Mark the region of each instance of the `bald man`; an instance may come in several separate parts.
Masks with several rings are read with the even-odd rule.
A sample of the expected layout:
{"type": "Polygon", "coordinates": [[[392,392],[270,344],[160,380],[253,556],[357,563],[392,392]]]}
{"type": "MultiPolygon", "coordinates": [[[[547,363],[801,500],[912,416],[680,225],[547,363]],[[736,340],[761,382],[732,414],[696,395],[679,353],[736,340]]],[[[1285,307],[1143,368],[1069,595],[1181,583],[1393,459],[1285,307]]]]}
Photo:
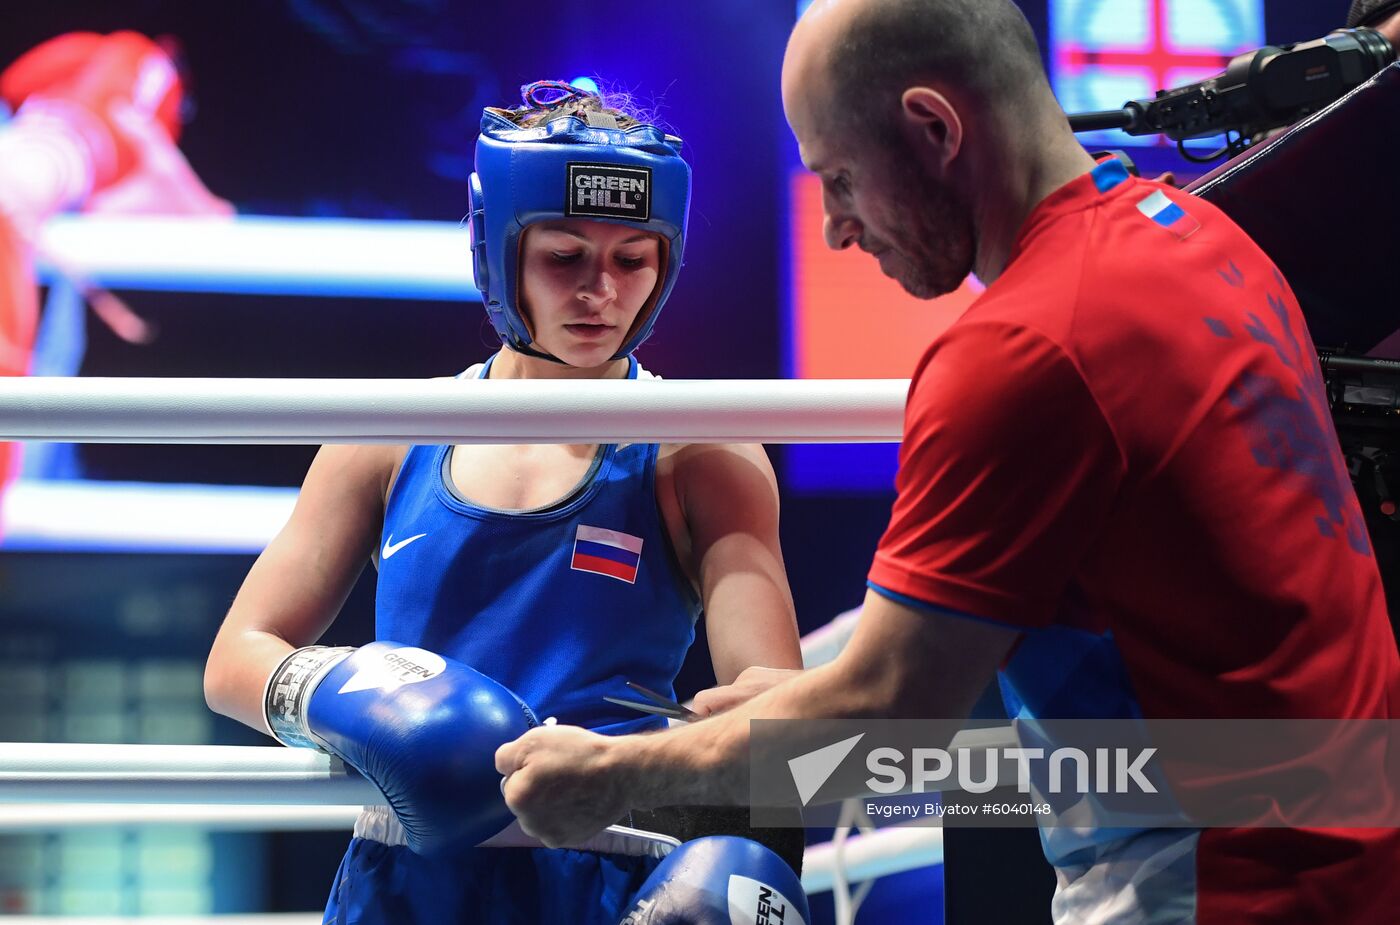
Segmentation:
{"type": "MultiPolygon", "coordinates": [[[[536,729],[497,752],[507,799],[527,830],[556,845],[584,838],[633,807],[747,801],[750,719],[935,717],[929,738],[950,737],[994,675],[1014,717],[1385,718],[1400,716],[1400,667],[1369,542],[1332,430],[1316,358],[1294,295],[1267,257],[1219,210],[1167,186],[1131,177],[1114,161],[1095,164],[1074,138],[1044,76],[1031,28],[1010,0],[818,0],[794,29],[783,66],[784,107],[807,166],[823,180],[826,240],[832,248],[861,247],[910,293],[927,299],[953,290],[973,270],[989,287],[965,315],[927,348],[911,383],[893,516],[872,563],[863,618],[847,649],[831,664],[805,672],[747,678],[705,700],[733,708],[689,727],[651,736],[610,739],[570,728],[536,729]]],[[[1041,833],[1059,882],[1052,913],[1058,923],[1394,923],[1400,904],[1400,838],[1394,830],[1059,828],[1041,833]]]]}

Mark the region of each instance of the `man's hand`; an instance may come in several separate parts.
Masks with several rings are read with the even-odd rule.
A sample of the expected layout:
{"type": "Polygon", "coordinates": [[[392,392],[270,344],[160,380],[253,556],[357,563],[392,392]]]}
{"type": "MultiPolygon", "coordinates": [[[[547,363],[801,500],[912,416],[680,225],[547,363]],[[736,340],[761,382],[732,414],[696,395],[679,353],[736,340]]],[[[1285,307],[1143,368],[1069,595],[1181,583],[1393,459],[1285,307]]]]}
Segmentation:
{"type": "Polygon", "coordinates": [[[630,810],[623,772],[610,761],[618,740],[577,727],[547,726],[531,730],[516,740],[500,747],[495,754],[496,770],[505,777],[502,789],[508,807],[517,817],[524,831],[550,847],[576,846],[618,820],[630,810]]]}
{"type": "Polygon", "coordinates": [[[801,674],[804,669],[780,669],[752,666],[740,672],[732,684],[715,687],[699,692],[692,703],[692,709],[701,716],[709,716],[729,710],[747,701],[784,681],[801,674]]]}

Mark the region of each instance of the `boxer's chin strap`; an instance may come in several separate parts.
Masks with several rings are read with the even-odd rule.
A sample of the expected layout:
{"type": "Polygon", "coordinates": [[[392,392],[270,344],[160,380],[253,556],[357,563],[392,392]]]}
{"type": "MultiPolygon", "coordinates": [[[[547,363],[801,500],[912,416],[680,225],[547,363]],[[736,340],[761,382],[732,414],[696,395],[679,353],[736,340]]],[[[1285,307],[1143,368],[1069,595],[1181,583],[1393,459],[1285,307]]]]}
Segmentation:
{"type": "MultiPolygon", "coordinates": [[[[536,350],[528,345],[504,344],[510,349],[520,354],[548,361],[571,368],[576,368],[559,358],[545,352],[536,350]]],[[[629,353],[614,357],[608,361],[610,363],[619,359],[626,359],[632,355],[629,353]]]]}
{"type": "Polygon", "coordinates": [[[525,344],[508,343],[505,346],[518,353],[535,358],[549,361],[564,366],[570,366],[565,361],[545,352],[537,350],[525,344]]]}

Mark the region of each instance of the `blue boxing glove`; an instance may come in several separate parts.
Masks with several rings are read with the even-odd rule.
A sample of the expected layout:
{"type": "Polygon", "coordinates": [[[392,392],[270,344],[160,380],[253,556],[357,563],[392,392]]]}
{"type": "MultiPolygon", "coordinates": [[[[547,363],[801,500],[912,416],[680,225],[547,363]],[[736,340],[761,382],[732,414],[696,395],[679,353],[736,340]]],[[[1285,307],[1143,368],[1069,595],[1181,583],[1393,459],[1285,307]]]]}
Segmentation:
{"type": "Polygon", "coordinates": [[[805,925],[811,920],[805,893],[794,871],[773,851],[749,839],[730,836],[713,836],[687,842],[672,851],[643,884],[621,925],[805,925]]]}
{"type": "Polygon", "coordinates": [[[264,695],[264,709],[270,731],[288,746],[320,748],[345,761],[379,788],[403,827],[410,850],[425,855],[477,844],[504,829],[514,818],[505,804],[494,762],[495,750],[539,723],[532,711],[507,688],[465,665],[418,648],[377,641],[359,649],[312,646],[294,651],[271,674],[264,695]]]}

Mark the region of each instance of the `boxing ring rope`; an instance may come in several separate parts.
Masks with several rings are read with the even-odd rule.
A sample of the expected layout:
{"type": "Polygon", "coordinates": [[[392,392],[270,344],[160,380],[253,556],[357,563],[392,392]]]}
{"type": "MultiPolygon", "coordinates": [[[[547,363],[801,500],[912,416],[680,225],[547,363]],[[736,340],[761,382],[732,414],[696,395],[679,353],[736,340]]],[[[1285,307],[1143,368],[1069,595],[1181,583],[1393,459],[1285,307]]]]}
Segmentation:
{"type": "MultiPolygon", "coordinates": [[[[479,301],[466,248],[468,234],[457,222],[299,218],[242,215],[230,217],[59,215],[42,226],[37,249],[39,277],[48,284],[67,284],[70,274],[88,284],[110,289],[294,296],[479,301]]],[[[290,513],[294,491],[252,486],[181,485],[157,484],[22,479],[10,485],[0,516],[0,550],[140,551],[256,553],[271,539],[290,513]],[[129,518],[130,510],[144,511],[146,516],[129,518]]],[[[81,357],[71,355],[74,317],[61,321],[52,299],[44,311],[44,329],[57,320],[63,338],[40,337],[39,349],[58,349],[39,364],[45,369],[75,369],[81,357]]]]}
{"type": "MultiPolygon", "coordinates": [[[[0,753],[0,833],[45,831],[101,825],[191,825],[220,830],[259,831],[351,828],[360,805],[384,805],[380,791],[331,756],[307,750],[252,746],[91,745],[62,743],[8,743],[0,753]]],[[[942,862],[942,831],[936,828],[894,826],[846,838],[839,848],[831,843],[809,847],[802,881],[809,894],[831,889],[838,875],[850,884],[942,862]]],[[[1015,743],[1014,733],[1008,729],[966,730],[954,738],[951,748],[968,748],[973,755],[1015,743]]]]}
{"type": "MultiPolygon", "coordinates": [[[[115,804],[142,803],[236,805],[248,804],[305,806],[386,805],[379,790],[337,759],[314,750],[250,746],[164,745],[121,745],[58,743],[5,743],[0,758],[0,803],[84,803],[115,804]]],[[[955,736],[949,749],[967,749],[973,761],[984,760],[988,750],[1008,748],[1017,742],[1010,727],[964,730],[955,736]]],[[[931,791],[957,789],[956,780],[925,788],[931,791]]]]}
{"type": "Polygon", "coordinates": [[[38,244],[41,277],[51,281],[54,271],[44,263],[44,257],[92,283],[115,289],[293,295],[480,300],[472,278],[467,231],[456,224],[440,222],[316,219],[245,216],[230,218],[66,216],[50,219],[41,230],[38,244]]]}
{"type": "MultiPolygon", "coordinates": [[[[306,750],[250,746],[187,746],[40,744],[11,743],[0,748],[0,834],[50,831],[98,826],[192,825],[219,831],[349,830],[362,805],[384,803],[378,791],[330,756],[306,750]]],[[[942,832],[939,828],[893,826],[850,836],[841,844],[810,845],[804,867],[803,886],[810,894],[830,890],[839,876],[845,883],[859,883],[896,873],[939,864],[942,860],[942,832]]],[[[803,639],[804,665],[812,668],[833,658],[858,623],[859,609],[845,612],[803,639]]],[[[952,745],[978,751],[1015,745],[1015,732],[1009,727],[962,731],[952,745]]]]}
{"type": "MultiPolygon", "coordinates": [[[[222,805],[202,804],[87,804],[53,803],[11,804],[0,802],[0,835],[45,833],[101,827],[191,826],[211,831],[239,832],[350,831],[360,811],[360,806],[222,805]]],[[[850,835],[842,845],[845,881],[854,884],[943,863],[943,836],[940,828],[894,824],[871,833],[850,835]]],[[[804,858],[803,887],[810,894],[831,891],[837,876],[836,845],[830,842],[808,846],[804,858]]]]}
{"type": "MultiPolygon", "coordinates": [[[[866,883],[879,877],[942,863],[942,829],[892,825],[869,835],[852,835],[844,846],[844,866],[848,883],[866,883]]],[[[293,912],[293,914],[183,916],[178,918],[149,917],[140,920],[155,925],[161,922],[179,922],[183,925],[202,922],[212,925],[320,925],[322,916],[317,912],[293,912]]],[[[806,851],[801,887],[809,894],[824,893],[832,889],[835,869],[833,845],[811,845],[806,851]]],[[[130,918],[67,918],[57,919],[67,925],[129,925],[130,918]]],[[[5,917],[6,925],[38,924],[57,921],[53,918],[31,917],[5,917]]]]}
{"type": "Polygon", "coordinates": [[[321,805],[302,806],[247,804],[77,803],[42,802],[38,803],[0,803],[0,834],[36,834],[81,829],[104,828],[141,828],[153,826],[191,826],[212,831],[237,832],[351,831],[361,806],[321,805]]]}
{"type": "MultiPolygon", "coordinates": [[[[54,821],[70,827],[87,824],[137,824],[176,821],[176,813],[147,812],[154,806],[183,805],[177,821],[236,826],[243,820],[250,828],[303,828],[353,822],[352,806],[383,801],[375,787],[349,773],[337,759],[318,751],[248,746],[34,744],[11,743],[0,750],[0,832],[27,830],[43,825],[44,813],[34,807],[88,803],[83,811],[54,812],[54,821]],[[330,808],[300,815],[287,812],[287,806],[330,808]],[[223,790],[211,801],[206,790],[237,784],[240,793],[223,790]],[[243,807],[232,812],[220,811],[226,806],[243,807]],[[145,802],[154,796],[163,802],[156,804],[145,802]]],[[[810,669],[832,661],[844,647],[859,622],[861,607],[842,612],[801,640],[803,666],[810,669]]],[[[1002,747],[1015,743],[1015,733],[1009,726],[994,730],[964,731],[962,741],[975,748],[1002,747]]]]}
{"type": "MultiPolygon", "coordinates": [[[[350,831],[360,811],[360,806],[319,806],[176,804],[134,803],[130,804],[0,803],[0,835],[45,833],[102,827],[132,828],[156,826],[191,826],[211,831],[244,832],[350,831]]],[[[942,829],[895,824],[872,833],[853,835],[845,840],[843,861],[848,882],[859,883],[912,869],[936,865],[942,862],[942,829]]],[[[836,863],[833,843],[811,845],[805,854],[803,884],[809,894],[832,889],[836,863]]]]}
{"type": "Polygon", "coordinates": [[[908,380],[584,380],[406,380],[81,378],[0,378],[0,440],[120,443],[274,444],[593,443],[824,443],[899,442],[908,380]]]}
{"type": "MultiPolygon", "coordinates": [[[[250,380],[53,378],[0,378],[0,440],[178,443],[636,442],[892,442],[900,439],[906,380],[821,380],[540,382],[461,380],[250,380]]],[[[296,495],[292,489],[23,481],[12,485],[1,513],[7,540],[23,536],[22,548],[129,548],[258,552],[286,520],[296,495]],[[202,525],[196,535],[187,527],[192,521],[202,525]]]]}
{"type": "Polygon", "coordinates": [[[158,484],[131,482],[20,479],[7,486],[0,510],[0,551],[147,552],[260,554],[291,516],[298,489],[239,485],[158,484]]]}
{"type": "Polygon", "coordinates": [[[248,746],[102,745],[61,743],[6,743],[0,756],[0,803],[52,802],[117,804],[159,802],[167,804],[384,805],[384,798],[375,787],[329,755],[311,750],[248,746]]]}
{"type": "MultiPolygon", "coordinates": [[[[216,218],[90,216],[57,216],[42,226],[38,250],[42,277],[52,283],[55,276],[45,257],[89,283],[113,289],[478,301],[466,249],[467,233],[458,223],[247,216],[216,218]]],[[[11,485],[0,515],[0,550],[150,551],[256,553],[275,534],[290,512],[295,492],[276,488],[65,481],[22,480],[11,485]]]]}

